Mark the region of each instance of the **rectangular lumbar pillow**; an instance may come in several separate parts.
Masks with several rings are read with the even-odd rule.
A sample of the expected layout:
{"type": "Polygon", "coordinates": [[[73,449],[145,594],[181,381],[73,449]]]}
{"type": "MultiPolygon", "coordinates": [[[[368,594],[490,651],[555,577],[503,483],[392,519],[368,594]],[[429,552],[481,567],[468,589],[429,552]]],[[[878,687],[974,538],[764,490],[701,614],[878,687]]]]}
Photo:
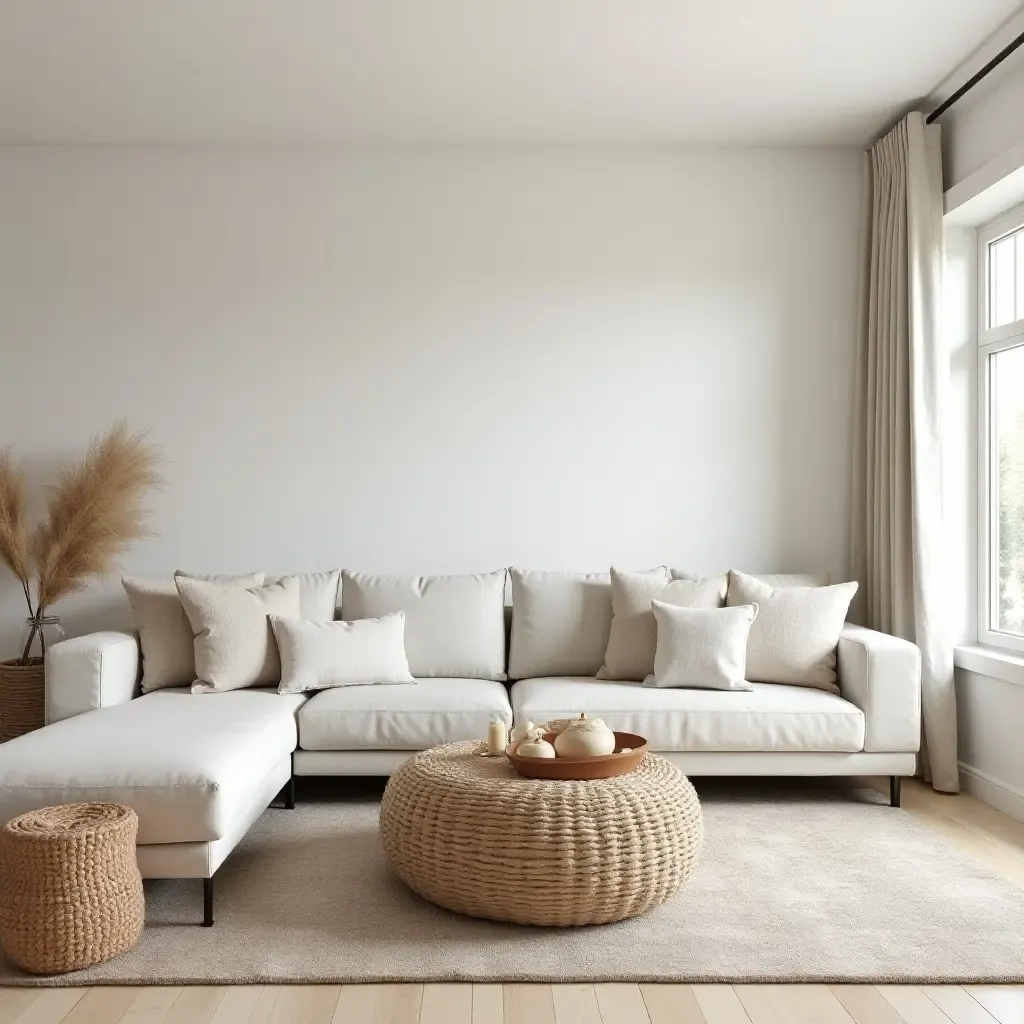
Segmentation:
{"type": "Polygon", "coordinates": [[[757,615],[757,605],[710,609],[686,608],[655,600],[651,607],[657,624],[657,643],[653,671],[644,681],[645,686],[702,688],[722,690],[750,691],[754,688],[746,680],[746,652],[749,630],[757,615]]]}
{"type": "Polygon", "coordinates": [[[273,615],[269,617],[279,649],[281,662],[280,693],[293,693],[352,685],[413,683],[404,647],[405,614],[400,612],[379,617],[352,621],[327,622],[289,619],[273,615]]]}
{"type": "Polygon", "coordinates": [[[603,664],[612,617],[611,591],[608,573],[578,573],[526,570],[513,567],[510,571],[512,587],[512,616],[508,674],[512,679],[533,678],[547,676],[594,676],[603,664]]]}
{"type": "Polygon", "coordinates": [[[720,608],[725,602],[727,579],[724,575],[697,579],[673,579],[669,570],[664,566],[642,572],[628,572],[611,567],[612,620],[603,665],[596,675],[599,679],[641,681],[652,673],[657,642],[657,626],[652,609],[652,601],[657,600],[681,607],[702,608],[720,608]]]}
{"type": "MultiPolygon", "coordinates": [[[[143,692],[169,687],[191,685],[196,677],[192,630],[173,579],[122,578],[122,583],[131,605],[141,648],[143,673],[141,687],[143,692]]],[[[237,576],[222,576],[187,573],[180,570],[174,575],[243,588],[263,585],[265,575],[261,572],[237,576]]]]}
{"type": "Polygon", "coordinates": [[[505,629],[504,600],[506,569],[487,574],[422,577],[383,576],[342,571],[342,619],[347,621],[377,617],[401,611],[405,613],[405,647],[410,670],[414,677],[505,679],[505,629]]]}
{"type": "Polygon", "coordinates": [[[220,692],[254,686],[280,683],[281,665],[277,644],[269,620],[270,615],[298,619],[300,605],[298,581],[292,576],[267,586],[245,589],[179,577],[175,581],[194,636],[196,677],[192,687],[193,693],[220,692]]]}
{"type": "Polygon", "coordinates": [[[747,654],[747,678],[756,681],[812,686],[839,693],[836,683],[836,648],[849,606],[857,590],[857,582],[817,587],[809,586],[773,587],[750,575],[730,570],[727,602],[729,606],[758,604],[758,615],[750,630],[747,654]]]}

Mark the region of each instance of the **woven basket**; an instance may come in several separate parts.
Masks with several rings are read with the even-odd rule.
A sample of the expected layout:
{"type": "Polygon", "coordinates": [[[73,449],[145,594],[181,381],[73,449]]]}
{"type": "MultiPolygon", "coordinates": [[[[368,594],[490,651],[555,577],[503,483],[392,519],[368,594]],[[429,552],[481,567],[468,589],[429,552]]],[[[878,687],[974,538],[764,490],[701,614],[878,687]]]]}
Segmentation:
{"type": "Polygon", "coordinates": [[[679,769],[663,758],[649,753],[634,771],[609,779],[586,781],[539,780],[520,777],[506,758],[480,757],[485,745],[471,741],[433,748],[405,762],[388,782],[382,801],[380,827],[385,853],[399,877],[424,898],[453,910],[475,916],[527,924],[562,926],[609,923],[642,913],[674,895],[695,870],[703,840],[702,814],[695,790],[679,769]]]}
{"type": "Polygon", "coordinates": [[[0,740],[6,741],[40,728],[44,725],[44,699],[45,695],[44,658],[30,658],[28,665],[21,665],[14,661],[0,662],[0,740]]]}
{"type": "Polygon", "coordinates": [[[141,877],[137,867],[135,846],[138,824],[136,813],[126,806],[107,803],[81,803],[41,809],[11,820],[0,832],[0,944],[10,961],[25,971],[37,974],[63,973],[101,963],[133,947],[143,932],[144,901],[141,877]]]}

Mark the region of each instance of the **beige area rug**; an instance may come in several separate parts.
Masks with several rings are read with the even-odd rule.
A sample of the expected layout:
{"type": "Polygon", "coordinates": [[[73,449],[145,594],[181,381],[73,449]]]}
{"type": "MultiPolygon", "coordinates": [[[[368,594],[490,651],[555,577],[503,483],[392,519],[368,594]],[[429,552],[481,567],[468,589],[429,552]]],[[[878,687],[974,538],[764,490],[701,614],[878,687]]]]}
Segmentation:
{"type": "MultiPolygon", "coordinates": [[[[692,881],[676,898],[640,918],[608,926],[555,930],[498,924],[462,917],[421,901],[390,874],[376,833],[380,787],[374,782],[358,791],[339,780],[305,780],[297,811],[269,809],[217,875],[216,926],[202,929],[200,882],[147,881],[147,927],[137,949],[113,962],[56,980],[56,984],[281,983],[412,981],[945,982],[1024,982],[1024,893],[874,793],[833,783],[697,780],[704,808],[707,840],[701,864],[692,881]]],[[[0,984],[40,984],[1,962],[0,984]]]]}

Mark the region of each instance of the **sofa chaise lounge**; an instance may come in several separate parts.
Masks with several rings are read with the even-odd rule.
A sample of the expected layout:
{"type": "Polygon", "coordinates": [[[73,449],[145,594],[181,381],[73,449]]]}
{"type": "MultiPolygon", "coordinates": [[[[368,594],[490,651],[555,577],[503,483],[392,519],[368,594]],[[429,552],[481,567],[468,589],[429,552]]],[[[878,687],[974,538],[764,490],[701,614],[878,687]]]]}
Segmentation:
{"type": "MultiPolygon", "coordinates": [[[[113,800],[133,807],[139,816],[138,861],[142,876],[204,879],[204,925],[213,924],[213,877],[232,849],[278,796],[293,807],[296,776],[390,775],[411,754],[437,744],[486,736],[489,721],[544,721],[588,712],[616,729],[646,735],[652,748],[693,775],[888,775],[892,804],[899,805],[899,778],[914,774],[920,741],[920,657],[915,645],[853,624],[844,627],[836,652],[839,694],[805,686],[754,683],[751,692],[647,688],[639,682],[598,679],[611,618],[608,575],[511,571],[511,614],[507,607],[506,572],[458,577],[378,577],[345,572],[335,606],[337,618],[356,619],[402,609],[406,616],[406,645],[414,684],[346,686],[304,695],[261,689],[195,694],[183,686],[139,694],[141,655],[138,639],[131,633],[101,632],[64,641],[47,652],[46,728],[0,746],[0,821],[41,806],[85,800],[113,800]]],[[[808,577],[764,577],[774,585],[820,583],[808,577]]],[[[323,587],[326,574],[309,574],[299,585],[323,587]]]]}

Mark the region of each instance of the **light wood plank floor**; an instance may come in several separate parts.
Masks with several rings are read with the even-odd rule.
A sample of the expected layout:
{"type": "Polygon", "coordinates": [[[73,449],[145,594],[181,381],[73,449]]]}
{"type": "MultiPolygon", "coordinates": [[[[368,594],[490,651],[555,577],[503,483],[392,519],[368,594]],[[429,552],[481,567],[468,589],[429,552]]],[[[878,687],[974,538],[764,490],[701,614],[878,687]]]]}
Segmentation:
{"type": "MultiPolygon", "coordinates": [[[[496,984],[192,987],[36,989],[0,989],[0,1024],[323,1024],[1024,1024],[1024,986],[756,985],[647,985],[610,983],[558,985],[496,984]]],[[[1024,889],[1024,825],[969,796],[944,797],[910,780],[903,785],[903,809],[1024,889]]]]}

